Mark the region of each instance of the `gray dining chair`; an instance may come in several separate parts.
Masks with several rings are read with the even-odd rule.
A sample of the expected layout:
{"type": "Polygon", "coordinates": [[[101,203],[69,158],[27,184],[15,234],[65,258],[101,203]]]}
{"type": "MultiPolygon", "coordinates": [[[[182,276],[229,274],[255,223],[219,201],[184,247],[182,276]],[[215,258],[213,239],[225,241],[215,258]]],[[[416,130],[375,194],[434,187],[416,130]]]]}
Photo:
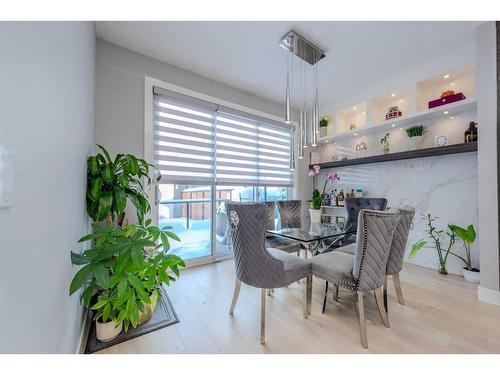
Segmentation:
{"type": "Polygon", "coordinates": [[[236,278],[232,301],[229,312],[232,316],[236,305],[242,283],[261,289],[261,333],[260,340],[261,344],[265,344],[265,321],[266,289],[271,289],[284,287],[301,279],[306,279],[303,284],[304,294],[303,317],[307,318],[310,313],[310,305],[312,290],[312,277],[310,271],[310,263],[304,259],[277,249],[270,248],[266,250],[265,237],[268,213],[267,206],[262,203],[241,203],[229,202],[227,208],[231,230],[231,239],[233,246],[236,278]]]}
{"type": "MultiPolygon", "coordinates": [[[[271,248],[276,248],[283,251],[290,253],[295,253],[299,254],[301,247],[300,242],[285,238],[277,236],[272,234],[266,233],[266,247],[271,248]]],[[[267,221],[267,230],[274,230],[276,227],[275,218],[274,216],[276,204],[273,200],[272,202],[263,202],[266,204],[268,212],[267,221]]]]}
{"type": "MultiPolygon", "coordinates": [[[[344,228],[349,228],[352,234],[347,234],[326,242],[327,246],[333,250],[338,250],[350,252],[352,255],[354,250],[354,246],[350,247],[346,247],[346,244],[354,244],[356,239],[356,234],[359,213],[361,209],[367,209],[380,211],[384,211],[387,206],[387,199],[383,198],[345,198],[346,220],[344,224],[344,228]]],[[[323,304],[322,310],[324,311],[326,307],[327,297],[329,288],[329,284],[326,280],[325,285],[323,304]]],[[[338,286],[334,285],[333,288],[333,297],[336,302],[338,299],[338,286]]]]}
{"type": "MultiPolygon", "coordinates": [[[[404,263],[404,256],[410,229],[412,227],[415,214],[415,208],[411,206],[405,206],[399,209],[399,214],[401,215],[401,219],[395,231],[394,238],[392,243],[386,268],[386,275],[384,283],[384,304],[387,310],[387,282],[388,276],[391,276],[396,293],[398,301],[401,305],[405,304],[400,281],[400,273],[402,270],[404,263]]],[[[336,250],[354,255],[355,249],[355,244],[351,243],[336,250]]],[[[335,298],[335,291],[334,294],[334,300],[339,297],[335,298]]]]}
{"type": "Polygon", "coordinates": [[[386,269],[386,276],[384,286],[384,303],[387,309],[387,277],[391,276],[398,300],[401,305],[405,304],[400,282],[400,273],[403,268],[405,251],[410,230],[412,227],[415,214],[415,208],[410,206],[405,206],[399,209],[401,216],[402,217],[396,229],[389,256],[386,269]]]}
{"type": "Polygon", "coordinates": [[[281,227],[282,229],[289,228],[301,228],[301,216],[302,200],[284,200],[282,201],[276,201],[276,205],[280,216],[281,227]]]}
{"type": "MultiPolygon", "coordinates": [[[[395,231],[400,219],[399,212],[378,211],[362,209],[359,214],[357,230],[357,240],[354,255],[339,251],[335,251],[319,255],[311,258],[311,272],[315,276],[331,283],[349,290],[357,295],[361,342],[364,348],[368,348],[364,302],[364,294],[373,291],[379,313],[385,326],[390,327],[383,301],[383,288],[387,263],[395,231]]],[[[307,301],[306,305],[311,302],[307,301]]]]}

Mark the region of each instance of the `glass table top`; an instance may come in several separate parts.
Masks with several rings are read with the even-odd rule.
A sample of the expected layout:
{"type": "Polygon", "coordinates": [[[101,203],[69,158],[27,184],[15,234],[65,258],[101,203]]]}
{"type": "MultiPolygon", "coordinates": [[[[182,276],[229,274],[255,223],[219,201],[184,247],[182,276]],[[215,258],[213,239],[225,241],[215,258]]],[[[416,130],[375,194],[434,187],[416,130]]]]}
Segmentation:
{"type": "Polygon", "coordinates": [[[277,230],[267,230],[267,233],[276,235],[303,242],[309,242],[322,240],[347,234],[356,234],[356,229],[345,228],[343,224],[309,223],[305,223],[302,228],[289,228],[277,230]]]}

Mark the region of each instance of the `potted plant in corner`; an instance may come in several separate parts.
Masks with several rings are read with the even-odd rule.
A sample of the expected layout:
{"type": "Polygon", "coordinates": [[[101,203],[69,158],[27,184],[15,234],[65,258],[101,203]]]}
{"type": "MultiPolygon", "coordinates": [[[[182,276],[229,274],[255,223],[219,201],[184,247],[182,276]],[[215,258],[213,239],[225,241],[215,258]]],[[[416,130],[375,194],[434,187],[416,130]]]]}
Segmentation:
{"type": "Polygon", "coordinates": [[[151,219],[144,220],[145,216],[151,209],[144,188],[154,186],[160,179],[158,171],[145,161],[132,155],[118,154],[113,161],[105,148],[99,145],[101,152],[88,158],[87,187],[87,212],[95,222],[92,226],[92,233],[81,238],[79,242],[90,242],[90,248],[80,253],[71,252],[71,260],[74,265],[82,266],[73,278],[69,290],[70,295],[82,289],[81,299],[84,306],[95,312],[93,318],[96,322],[96,337],[102,341],[110,341],[119,334],[123,325],[126,331],[130,325],[135,327],[151,318],[162,285],[167,284],[179,277],[179,268],[186,265],[180,257],[167,253],[170,248],[169,239],[179,241],[178,237],[167,227],[159,228],[151,224],[151,219]],[[136,207],[137,224],[124,225],[125,207],[129,201],[136,207]]]}
{"type": "Polygon", "coordinates": [[[465,252],[465,258],[455,255],[465,263],[465,267],[463,267],[463,275],[466,281],[480,283],[480,270],[472,266],[471,251],[471,246],[474,242],[476,238],[476,232],[474,227],[471,223],[467,228],[463,228],[456,225],[449,225],[450,229],[462,240],[464,246],[465,252]]]}
{"type": "Polygon", "coordinates": [[[422,147],[422,142],[423,136],[426,130],[424,125],[415,125],[405,129],[405,132],[408,137],[408,149],[412,151],[414,150],[421,149],[422,147]]]}
{"type": "Polygon", "coordinates": [[[329,119],[326,117],[322,118],[321,118],[319,122],[320,133],[320,137],[323,137],[327,135],[327,127],[329,123],[329,119]]]}
{"type": "MultiPolygon", "coordinates": [[[[321,195],[318,189],[314,189],[313,192],[309,210],[312,223],[321,223],[321,208],[323,200],[325,197],[326,188],[327,184],[335,181],[340,180],[339,174],[335,172],[331,172],[326,175],[321,195]]],[[[321,166],[315,164],[312,169],[307,173],[308,176],[313,177],[319,174],[321,166]]]]}

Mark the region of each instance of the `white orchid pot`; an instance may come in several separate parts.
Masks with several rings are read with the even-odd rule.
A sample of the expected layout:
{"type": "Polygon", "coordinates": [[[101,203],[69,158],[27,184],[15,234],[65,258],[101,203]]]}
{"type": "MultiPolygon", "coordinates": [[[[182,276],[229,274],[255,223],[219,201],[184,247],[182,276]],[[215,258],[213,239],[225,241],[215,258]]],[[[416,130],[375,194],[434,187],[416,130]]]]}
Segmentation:
{"type": "Polygon", "coordinates": [[[320,137],[324,137],[327,136],[327,127],[325,126],[321,127],[320,128],[320,137]]]}
{"type": "Polygon", "coordinates": [[[114,339],[121,333],[123,325],[121,322],[118,326],[114,320],[109,322],[103,323],[96,321],[96,336],[98,340],[102,342],[106,342],[110,341],[114,339]]]}
{"type": "Polygon", "coordinates": [[[480,271],[476,269],[470,270],[469,270],[464,267],[463,270],[463,275],[466,281],[477,283],[481,282],[480,281],[480,271]]]}
{"type": "Polygon", "coordinates": [[[310,216],[311,220],[311,223],[321,223],[321,214],[322,210],[320,209],[309,209],[310,216]]]}
{"type": "Polygon", "coordinates": [[[415,136],[413,137],[409,137],[408,140],[408,150],[411,151],[417,150],[422,148],[422,146],[423,136],[415,136]]]}

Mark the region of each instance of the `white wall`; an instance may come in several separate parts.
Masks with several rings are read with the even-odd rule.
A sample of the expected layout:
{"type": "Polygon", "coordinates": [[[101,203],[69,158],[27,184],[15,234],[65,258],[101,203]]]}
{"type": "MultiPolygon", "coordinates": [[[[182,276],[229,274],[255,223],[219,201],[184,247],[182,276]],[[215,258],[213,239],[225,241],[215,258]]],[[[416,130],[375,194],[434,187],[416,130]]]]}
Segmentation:
{"type": "Polygon", "coordinates": [[[69,283],[75,270],[71,265],[69,251],[79,249],[77,239],[88,232],[88,220],[85,212],[86,160],[93,148],[94,136],[95,29],[91,22],[34,22],[16,23],[0,22],[0,146],[13,152],[15,187],[12,207],[0,210],[0,353],[73,353],[78,350],[82,328],[82,310],[77,295],[68,297],[69,283]]]}
{"type": "Polygon", "coordinates": [[[498,235],[497,156],[497,45],[497,34],[495,22],[488,22],[478,27],[477,38],[477,72],[478,122],[478,140],[479,144],[478,165],[478,174],[479,210],[480,216],[479,223],[481,231],[484,235],[479,238],[481,253],[481,281],[479,291],[479,298],[500,304],[499,282],[499,244],[498,235]]]}
{"type": "Polygon", "coordinates": [[[277,104],[185,70],[162,62],[102,40],[97,39],[96,72],[96,141],[108,148],[111,153],[126,152],[142,157],[144,152],[144,77],[147,76],[204,94],[261,111],[272,115],[283,116],[283,107],[277,104]]]}

